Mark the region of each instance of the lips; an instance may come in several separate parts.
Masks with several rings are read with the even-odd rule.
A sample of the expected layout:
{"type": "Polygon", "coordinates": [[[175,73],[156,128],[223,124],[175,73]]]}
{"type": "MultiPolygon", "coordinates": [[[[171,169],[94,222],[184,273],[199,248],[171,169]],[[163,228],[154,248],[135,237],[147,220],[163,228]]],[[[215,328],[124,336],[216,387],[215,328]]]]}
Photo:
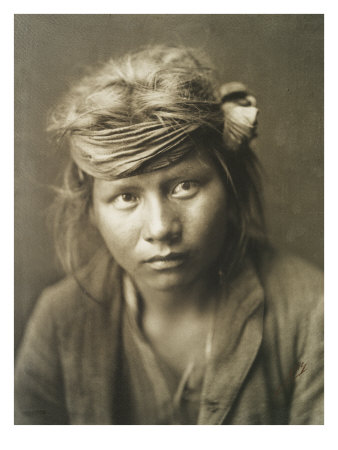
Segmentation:
{"type": "Polygon", "coordinates": [[[187,253],[179,253],[173,252],[163,256],[161,255],[157,255],[143,262],[148,265],[155,270],[166,270],[175,268],[180,266],[184,263],[187,258],[187,253]]]}

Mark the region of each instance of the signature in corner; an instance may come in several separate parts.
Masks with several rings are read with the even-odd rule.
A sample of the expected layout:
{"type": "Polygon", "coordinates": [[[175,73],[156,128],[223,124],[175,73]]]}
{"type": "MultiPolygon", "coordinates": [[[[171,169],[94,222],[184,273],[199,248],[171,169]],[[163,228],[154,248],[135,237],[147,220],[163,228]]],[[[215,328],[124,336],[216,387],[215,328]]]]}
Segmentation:
{"type": "Polygon", "coordinates": [[[301,361],[302,362],[297,362],[294,367],[291,368],[289,373],[285,380],[285,382],[280,384],[274,392],[274,395],[277,396],[279,395],[284,385],[288,383],[291,383],[297,378],[305,372],[307,371],[307,363],[305,363],[301,361]]]}

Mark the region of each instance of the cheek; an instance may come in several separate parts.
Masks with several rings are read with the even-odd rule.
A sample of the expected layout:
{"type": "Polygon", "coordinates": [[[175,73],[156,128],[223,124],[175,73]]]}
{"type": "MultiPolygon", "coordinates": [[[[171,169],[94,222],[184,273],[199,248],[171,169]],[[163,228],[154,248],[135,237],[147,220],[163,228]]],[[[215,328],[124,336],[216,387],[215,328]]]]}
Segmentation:
{"type": "Polygon", "coordinates": [[[115,258],[117,262],[123,265],[126,260],[135,247],[138,240],[139,232],[134,220],[126,217],[122,218],[108,212],[99,208],[95,212],[95,223],[113,257],[115,258]]]}
{"type": "Polygon", "coordinates": [[[195,205],[190,206],[187,221],[187,231],[191,237],[201,240],[201,244],[208,245],[215,241],[218,245],[225,238],[227,218],[226,205],[226,199],[223,186],[223,184],[205,194],[195,205]]]}

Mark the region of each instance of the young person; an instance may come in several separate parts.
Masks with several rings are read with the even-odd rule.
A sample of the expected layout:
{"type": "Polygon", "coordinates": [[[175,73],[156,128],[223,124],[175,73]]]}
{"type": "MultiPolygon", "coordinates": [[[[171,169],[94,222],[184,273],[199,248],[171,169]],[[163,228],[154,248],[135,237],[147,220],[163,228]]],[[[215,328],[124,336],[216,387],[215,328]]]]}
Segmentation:
{"type": "Polygon", "coordinates": [[[257,161],[249,143],[256,135],[258,110],[254,96],[240,83],[217,84],[213,71],[196,50],[181,48],[153,47],[96,68],[70,90],[50,117],[49,128],[70,156],[63,184],[56,195],[53,219],[57,252],[68,276],[42,293],[27,329],[16,365],[16,424],[323,424],[323,362],[322,277],[319,271],[296,257],[276,253],[267,243],[261,203],[257,161]]]}

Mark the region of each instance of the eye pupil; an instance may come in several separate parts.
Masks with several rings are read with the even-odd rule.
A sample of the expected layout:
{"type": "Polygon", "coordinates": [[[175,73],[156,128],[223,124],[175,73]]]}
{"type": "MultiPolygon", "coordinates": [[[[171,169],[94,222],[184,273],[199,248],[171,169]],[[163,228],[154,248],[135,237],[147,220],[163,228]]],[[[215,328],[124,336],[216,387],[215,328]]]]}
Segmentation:
{"type": "Polygon", "coordinates": [[[186,180],[188,181],[182,181],[176,185],[171,194],[175,197],[173,198],[183,199],[187,199],[191,198],[197,194],[199,190],[199,183],[195,181],[191,180],[186,180]]]}
{"type": "Polygon", "coordinates": [[[132,194],[128,194],[128,193],[126,194],[122,194],[122,198],[125,202],[129,202],[132,201],[133,197],[132,194]]]}

